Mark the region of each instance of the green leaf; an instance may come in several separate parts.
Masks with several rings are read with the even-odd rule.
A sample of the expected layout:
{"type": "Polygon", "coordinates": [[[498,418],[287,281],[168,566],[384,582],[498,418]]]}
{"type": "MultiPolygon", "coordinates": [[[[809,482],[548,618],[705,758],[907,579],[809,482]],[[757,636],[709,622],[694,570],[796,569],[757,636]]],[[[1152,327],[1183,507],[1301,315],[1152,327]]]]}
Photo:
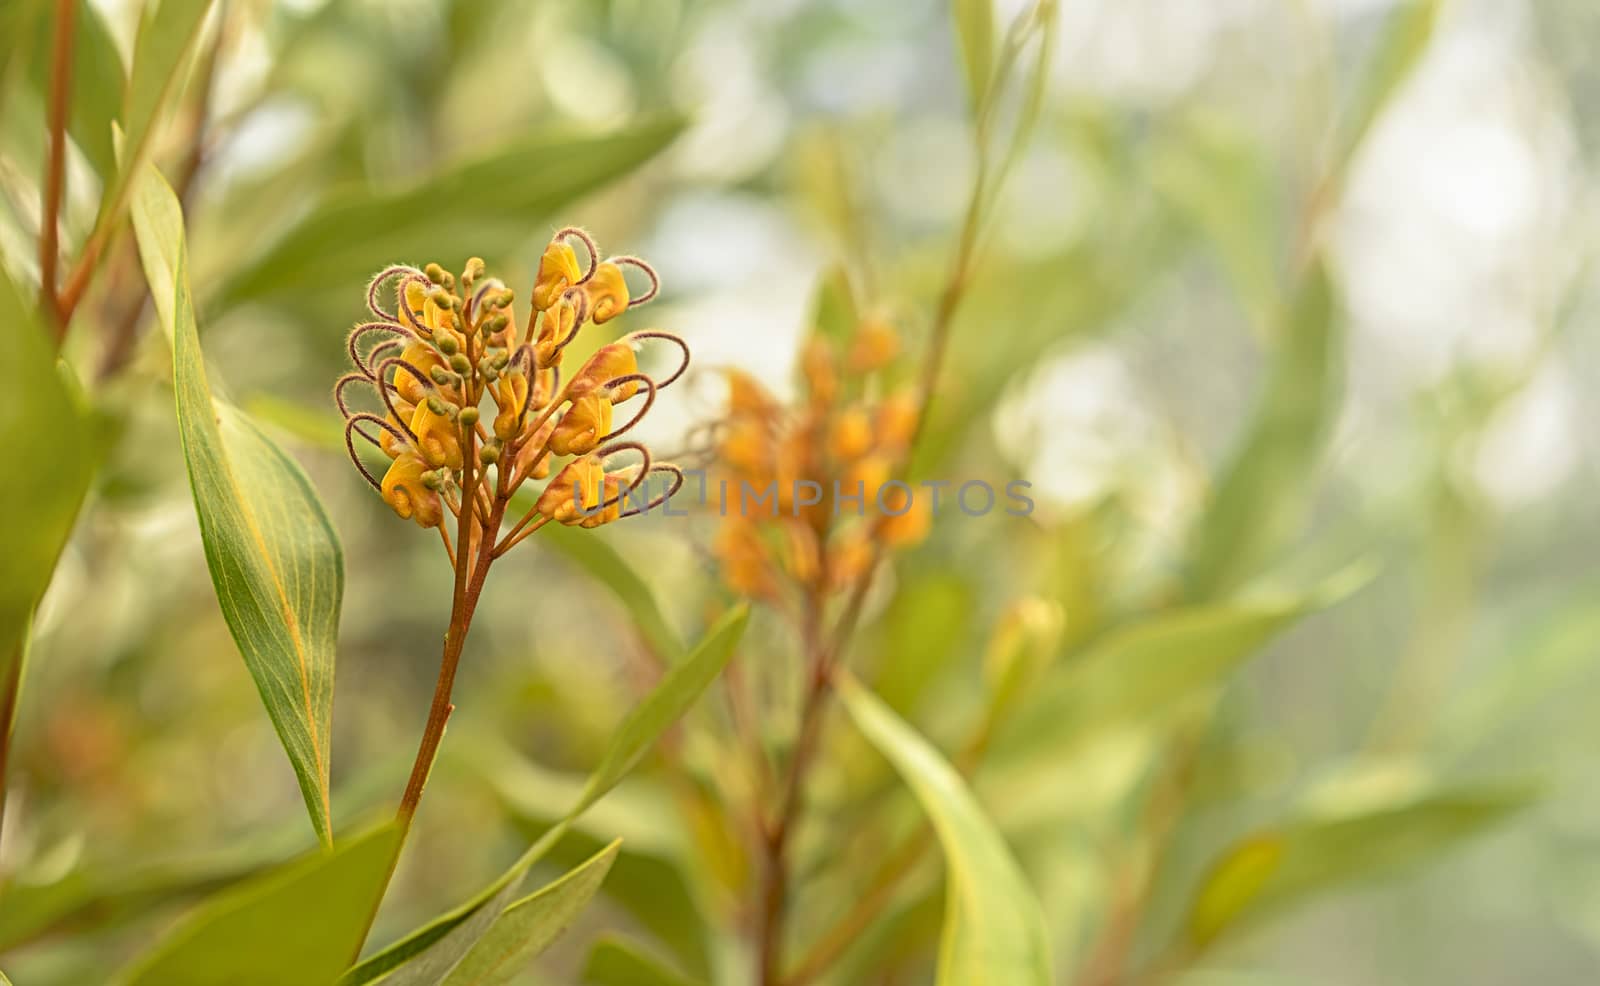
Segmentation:
{"type": "MultiPolygon", "coordinates": [[[[619,836],[625,841],[605,884],[605,896],[667,948],[686,970],[701,976],[709,976],[711,931],[686,871],[692,860],[691,839],[674,810],[674,794],[644,778],[634,777],[622,783],[580,819],[550,853],[551,862],[573,866],[619,836]]],[[[530,761],[498,742],[485,740],[464,749],[458,744],[462,761],[485,780],[523,830],[536,835],[559,823],[564,806],[575,802],[586,778],[553,772],[530,761]]]]}
{"type": "Polygon", "coordinates": [[[1053,982],[1047,930],[1041,908],[1015,859],[958,774],[938,752],[880,700],[846,675],[835,685],[853,721],[870,742],[894,765],[930,818],[948,862],[949,883],[938,970],[939,986],[980,986],[988,984],[1047,986],[1053,982]]]}
{"type": "Polygon", "coordinates": [[[679,974],[645,953],[632,943],[612,936],[597,942],[587,959],[582,976],[584,986],[697,986],[695,981],[679,974]]]}
{"type": "Polygon", "coordinates": [[[596,531],[552,525],[540,533],[538,543],[566,557],[611,592],[629,614],[641,636],[654,653],[670,664],[676,662],[683,652],[683,645],[663,614],[652,590],[638,573],[635,566],[630,564],[602,538],[595,538],[596,531]]]}
{"type": "Polygon", "coordinates": [[[204,904],[132,967],[123,980],[129,986],[282,986],[287,983],[321,986],[335,982],[359,946],[369,918],[379,904],[400,843],[399,830],[391,823],[324,853],[315,853],[282,870],[248,882],[204,904]]]}
{"type": "Polygon", "coordinates": [[[54,348],[26,302],[4,272],[0,272],[0,312],[5,312],[5,324],[0,329],[0,362],[10,380],[7,399],[0,403],[0,447],[26,468],[16,468],[0,487],[0,625],[0,681],[4,680],[20,653],[30,616],[48,584],[94,473],[97,452],[90,425],[62,368],[58,370],[54,348]]]}
{"type": "Polygon", "coordinates": [[[951,666],[961,652],[972,621],[974,593],[971,585],[959,573],[932,570],[908,575],[906,583],[894,597],[884,617],[885,638],[880,649],[882,656],[871,680],[876,693],[900,714],[909,716],[926,693],[951,666]]]}
{"type": "Polygon", "coordinates": [[[1500,823],[1535,801],[1537,788],[1520,786],[1439,791],[1404,803],[1385,805],[1338,817],[1306,817],[1254,833],[1237,841],[1215,860],[1195,895],[1186,924],[1188,940],[1197,948],[1206,948],[1227,935],[1256,925],[1265,918],[1280,916],[1308,898],[1424,861],[1500,823]]]}
{"type": "Polygon", "coordinates": [[[680,664],[676,665],[618,727],[605,754],[573,806],[561,820],[532,845],[514,865],[472,899],[360,963],[340,980],[341,986],[361,986],[381,980],[391,986],[436,986],[480,939],[510,903],[526,871],[558,842],[575,820],[619,782],[673,723],[680,719],[728,663],[748,621],[748,607],[741,606],[724,616],[680,664]]]}
{"type": "Polygon", "coordinates": [[[1200,601],[1224,596],[1243,584],[1293,536],[1308,506],[1308,491],[1320,459],[1325,436],[1337,410],[1341,376],[1341,341],[1334,309],[1333,287],[1320,263],[1307,273],[1298,294],[1288,332],[1274,363],[1250,431],[1217,485],[1197,526],[1191,551],[1190,594],[1200,601]]]}
{"type": "Polygon", "coordinates": [[[621,840],[616,840],[566,875],[506,909],[485,936],[480,939],[444,981],[442,986],[504,986],[525,970],[526,966],[566,930],[599,889],[616,857],[621,840]]]}
{"type": "MultiPolygon", "coordinates": [[[[190,295],[184,241],[171,242],[174,230],[139,220],[136,225],[143,257],[175,257],[170,310],[161,313],[171,324],[178,423],[209,568],[221,609],[299,780],[315,831],[326,845],[331,839],[329,792],[331,721],[337,632],[344,580],[342,548],[323,508],[302,469],[242,412],[212,398],[207,382],[190,295]]],[[[146,271],[159,310],[169,295],[162,263],[155,263],[146,271]]]]}
{"type": "Polygon", "coordinates": [[[13,877],[0,891],[0,953],[45,934],[68,926],[78,935],[149,912],[152,907],[174,899],[216,889],[283,859],[282,839],[252,840],[220,850],[156,860],[142,860],[122,868],[81,868],[46,882],[31,882],[24,876],[13,877]]]}
{"type": "MultiPolygon", "coordinates": [[[[86,0],[78,0],[74,24],[74,49],[72,71],[72,94],[67,131],[97,174],[108,181],[115,175],[116,165],[112,127],[120,109],[126,86],[126,72],[114,40],[97,7],[86,0]]],[[[42,96],[50,91],[54,13],[35,19],[33,34],[35,42],[30,81],[42,96]]]]}
{"type": "Polygon", "coordinates": [[[14,60],[26,58],[48,48],[41,49],[35,45],[30,51],[27,39],[33,36],[34,26],[40,21],[40,13],[44,8],[43,0],[12,0],[0,8],[0,79],[10,78],[9,71],[14,60]]]}
{"type": "Polygon", "coordinates": [[[174,342],[173,330],[177,320],[174,298],[180,254],[186,250],[185,221],[180,200],[153,164],[147,165],[131,190],[130,213],[136,236],[136,242],[159,323],[170,345],[174,342]]]}
{"type": "Polygon", "coordinates": [[[749,618],[748,606],[740,605],[723,616],[707,633],[695,650],[679,665],[673,668],[617,729],[600,763],[591,774],[585,790],[572,814],[579,814],[595,803],[633,769],[662,734],[686,712],[726,666],[743,634],[749,618]]]}
{"type": "Polygon", "coordinates": [[[835,266],[824,271],[814,293],[810,313],[810,329],[818,336],[838,346],[846,344],[851,338],[860,320],[860,313],[848,271],[843,266],[835,266]]]}
{"type": "Polygon", "coordinates": [[[154,139],[188,66],[189,56],[211,4],[211,0],[160,0],[147,6],[136,37],[131,72],[121,117],[123,134],[119,170],[102,198],[98,227],[113,221],[136,177],[141,175],[154,139]]]}
{"type": "Polygon", "coordinates": [[[233,277],[221,294],[224,306],[250,300],[296,298],[312,292],[348,292],[394,258],[461,260],[472,254],[490,255],[512,249],[532,235],[535,223],[585,194],[635,169],[670,143],[682,129],[682,119],[672,117],[646,121],[606,136],[541,135],[519,141],[485,158],[460,165],[408,190],[374,196],[365,186],[337,194],[311,212],[233,277]]]}
{"type": "Polygon", "coordinates": [[[1430,43],[1443,6],[1442,0],[1403,0],[1393,6],[1381,31],[1376,51],[1366,65],[1346,117],[1343,152],[1337,166],[1342,171],[1370,131],[1373,124],[1413,72],[1430,43]]]}
{"type": "MultiPolygon", "coordinates": [[[[1537,622],[1485,676],[1445,709],[1440,721],[1441,748],[1454,752],[1477,749],[1502,739],[1506,728],[1530,719],[1552,695],[1589,695],[1600,661],[1600,607],[1595,583],[1590,582],[1537,622]]],[[[1548,715],[1539,719],[1545,731],[1551,729],[1548,715]]]]}
{"type": "Polygon", "coordinates": [[[954,26],[968,88],[971,106],[976,114],[986,103],[993,78],[997,31],[993,0],[953,0],[954,26]]]}
{"type": "Polygon", "coordinates": [[[1275,199],[1277,178],[1260,143],[1238,127],[1212,117],[1196,116],[1161,143],[1152,163],[1152,185],[1169,207],[1210,244],[1253,324],[1268,338],[1275,338],[1281,329],[1285,296],[1280,258],[1284,255],[1278,205],[1275,199]]]}
{"type": "Polygon", "coordinates": [[[999,741],[1006,749],[1057,752],[1111,728],[1145,721],[1215,687],[1310,608],[1304,599],[1248,603],[1244,602],[1167,611],[1107,635],[1079,658],[1064,664],[1045,678],[1002,728],[999,741]]]}

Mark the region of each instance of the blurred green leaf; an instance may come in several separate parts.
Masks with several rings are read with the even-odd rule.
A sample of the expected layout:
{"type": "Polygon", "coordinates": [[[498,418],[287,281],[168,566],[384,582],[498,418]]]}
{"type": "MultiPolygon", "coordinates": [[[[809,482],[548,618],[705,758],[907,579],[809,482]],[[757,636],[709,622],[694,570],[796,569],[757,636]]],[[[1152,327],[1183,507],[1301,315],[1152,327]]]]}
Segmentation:
{"type": "MultiPolygon", "coordinates": [[[[0,953],[48,934],[70,929],[72,942],[82,941],[104,928],[113,928],[144,917],[176,900],[216,890],[281,863],[304,847],[304,824],[294,817],[228,837],[223,844],[208,848],[174,847],[170,852],[140,854],[132,860],[112,847],[106,856],[84,860],[67,873],[58,875],[45,859],[43,875],[24,869],[11,875],[0,888],[0,953]]],[[[367,810],[388,797],[405,778],[412,758],[404,752],[360,766],[334,793],[335,807],[350,811],[367,810]]]]}
{"type": "Polygon", "coordinates": [[[75,386],[57,364],[53,346],[15,285],[0,271],[0,311],[6,312],[6,326],[0,330],[0,362],[10,379],[8,399],[0,403],[0,446],[27,468],[17,468],[0,487],[0,625],[0,681],[4,681],[20,651],[30,616],[49,582],[57,560],[67,540],[92,477],[97,456],[88,419],[75,398],[75,386]]]}
{"type": "MultiPolygon", "coordinates": [[[[240,411],[211,398],[190,297],[183,240],[172,241],[174,230],[138,221],[143,256],[176,256],[171,307],[174,379],[179,427],[207,560],[221,608],[296,773],[314,828],[325,845],[331,842],[332,825],[329,798],[331,721],[338,622],[344,579],[342,548],[319,499],[301,468],[240,411]]],[[[159,308],[167,291],[159,264],[146,272],[159,308]]]]}
{"type": "Polygon", "coordinates": [[[1600,668],[1600,604],[1596,604],[1596,587],[1591,583],[1554,611],[1545,615],[1490,672],[1444,711],[1440,722],[1441,746],[1450,751],[1470,750],[1495,741],[1507,727],[1531,715],[1548,696],[1577,691],[1586,694],[1590,691],[1593,672],[1600,668]]]}
{"type": "Polygon", "coordinates": [[[25,40],[34,36],[33,30],[39,19],[39,13],[43,8],[43,0],[13,0],[0,8],[0,81],[9,78],[9,70],[14,60],[42,50],[35,46],[31,49],[25,40]]]}
{"type": "Polygon", "coordinates": [[[518,141],[486,157],[452,168],[424,183],[402,191],[376,195],[364,187],[337,193],[295,224],[258,257],[233,274],[221,293],[220,304],[301,297],[317,291],[351,293],[393,258],[436,258],[454,263],[476,253],[486,255],[507,251],[532,236],[537,222],[601,186],[633,170],[667,146],[683,128],[681,118],[669,117],[639,122],[619,132],[603,136],[540,135],[518,141]]]}
{"type": "Polygon", "coordinates": [[[1059,32],[1057,0],[1040,0],[1031,11],[1026,24],[1028,32],[1019,36],[1019,45],[1025,45],[1030,36],[1037,39],[1034,61],[1025,79],[1015,125],[1006,141],[1006,148],[991,184],[990,194],[998,195],[1014,167],[1031,140],[1044,105],[1059,32]]]}
{"type": "Polygon", "coordinates": [[[680,718],[726,666],[748,622],[748,607],[742,606],[726,614],[695,647],[619,725],[600,764],[590,776],[575,805],[510,868],[474,898],[361,962],[340,980],[341,986],[361,986],[382,980],[392,986],[434,986],[462,959],[510,903],[525,873],[565,835],[573,821],[615,786],[637,763],[661,735],[680,718]]]}
{"type": "Polygon", "coordinates": [[[884,638],[879,651],[882,655],[872,679],[875,692],[901,715],[909,715],[929,688],[956,660],[971,624],[975,599],[973,589],[960,574],[930,569],[920,573],[908,573],[904,586],[895,594],[884,617],[884,638]]]}
{"type": "MultiPolygon", "coordinates": [[[[78,0],[74,24],[74,51],[72,69],[72,91],[68,130],[74,142],[98,175],[109,182],[117,171],[112,126],[117,120],[126,85],[126,72],[114,40],[97,7],[86,0],[78,0]]],[[[50,85],[54,20],[52,16],[34,17],[32,35],[35,40],[31,67],[31,83],[41,95],[49,93],[50,85]]]]}
{"type": "Polygon", "coordinates": [[[1294,820],[1241,838],[1217,858],[1197,891],[1188,916],[1186,935],[1195,947],[1206,948],[1224,936],[1281,915],[1310,897],[1423,862],[1502,822],[1537,800],[1537,788],[1521,786],[1437,791],[1426,796],[1341,817],[1313,817],[1294,820]]]}
{"type": "Polygon", "coordinates": [[[1413,72],[1429,45],[1443,7],[1443,0],[1400,0],[1391,9],[1381,30],[1377,47],[1365,68],[1346,116],[1341,157],[1337,167],[1341,173],[1367,136],[1373,124],[1413,72]]]}
{"type": "Polygon", "coordinates": [[[809,331],[838,347],[846,344],[851,338],[861,317],[848,270],[842,266],[835,266],[824,271],[814,291],[809,314],[809,331]]]}
{"type": "Polygon", "coordinates": [[[621,840],[616,840],[591,858],[556,881],[507,908],[484,937],[480,939],[444,981],[442,986],[504,986],[523,972],[529,962],[540,954],[563,933],[598,890],[615,860],[621,840]]]}
{"type": "Polygon", "coordinates": [[[660,736],[686,712],[726,666],[743,635],[749,618],[748,606],[740,605],[722,617],[681,664],[671,669],[655,688],[618,727],[600,763],[592,773],[573,815],[584,811],[613,787],[634,768],[660,736]]]}
{"type": "Polygon", "coordinates": [[[1274,637],[1312,610],[1332,603],[1365,582],[1369,573],[1361,567],[1335,578],[1309,597],[1245,601],[1169,610],[1107,634],[1082,655],[1058,668],[1037,685],[1001,730],[1001,743],[1011,749],[1060,751],[1061,746],[1083,741],[1101,730],[1138,723],[1156,717],[1216,687],[1274,637]]]}
{"type": "Polygon", "coordinates": [[[136,178],[141,176],[152,142],[188,68],[189,56],[211,4],[211,0],[160,0],[147,6],[136,37],[131,72],[123,105],[120,166],[102,198],[98,227],[113,221],[136,178]]]}
{"type": "Polygon", "coordinates": [[[312,854],[295,864],[228,891],[200,907],[133,965],[123,980],[130,986],[283,986],[288,983],[321,986],[334,982],[358,948],[368,920],[380,902],[399,844],[399,832],[391,823],[349,841],[332,851],[312,854]]]}
{"type": "Polygon", "coordinates": [[[1285,290],[1279,259],[1285,254],[1275,193],[1277,180],[1262,146],[1245,131],[1215,117],[1197,116],[1186,121],[1177,134],[1161,143],[1153,159],[1151,180],[1155,190],[1179,216],[1210,243],[1254,325],[1268,338],[1276,338],[1281,324],[1285,290]]]}
{"type": "Polygon", "coordinates": [[[32,883],[14,879],[0,888],[0,952],[21,945],[48,931],[70,924],[75,934],[143,913],[162,902],[219,887],[283,858],[281,839],[252,840],[239,847],[163,860],[143,861],[125,870],[100,870],[80,868],[50,882],[32,883]]]}
{"type": "Polygon", "coordinates": [[[646,954],[631,942],[616,937],[606,937],[597,942],[587,958],[581,981],[587,986],[696,986],[695,981],[676,973],[654,958],[646,954]]]}
{"type": "Polygon", "coordinates": [[[1053,982],[1048,935],[1042,911],[1015,858],[958,775],[941,754],[876,697],[848,676],[839,679],[836,687],[852,719],[869,741],[893,764],[929,816],[948,861],[949,884],[938,974],[939,986],[979,986],[984,983],[1046,986],[1053,982]]]}
{"type": "Polygon", "coordinates": [[[993,78],[997,27],[992,0],[953,0],[954,26],[972,108],[976,112],[985,105],[993,78]]]}
{"type": "Polygon", "coordinates": [[[1308,489],[1320,459],[1325,435],[1336,413],[1342,373],[1341,342],[1332,285],[1320,263],[1307,272],[1298,293],[1287,332],[1275,357],[1248,435],[1218,482],[1196,529],[1191,557],[1190,590],[1192,598],[1201,601],[1225,596],[1244,583],[1292,537],[1307,509],[1308,489]]]}
{"type": "Polygon", "coordinates": [[[664,617],[652,590],[631,564],[602,538],[593,537],[596,531],[552,525],[540,532],[537,544],[561,554],[610,591],[629,614],[641,636],[655,654],[669,663],[675,663],[683,653],[683,645],[664,617]]]}

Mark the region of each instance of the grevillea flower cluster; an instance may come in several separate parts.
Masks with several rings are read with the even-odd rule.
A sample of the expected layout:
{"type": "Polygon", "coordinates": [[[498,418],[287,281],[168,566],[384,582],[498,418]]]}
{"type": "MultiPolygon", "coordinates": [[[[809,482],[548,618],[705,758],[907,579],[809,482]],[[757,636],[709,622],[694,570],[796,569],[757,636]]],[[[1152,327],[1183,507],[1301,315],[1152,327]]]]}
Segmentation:
{"type": "Polygon", "coordinates": [[[454,516],[473,556],[481,539],[500,555],[548,521],[592,528],[655,507],[679,489],[684,477],[675,464],[654,462],[644,444],[619,439],[643,419],[660,391],[681,377],[689,363],[689,348],[678,335],[658,330],[640,331],[601,346],[563,383],[562,357],[586,325],[601,325],[657,296],[660,281],[651,266],[631,255],[602,259],[593,239],[578,228],[558,231],[542,256],[531,294],[531,309],[524,328],[518,329],[514,292],[473,258],[458,277],[438,265],[389,267],[371,281],[366,302],[374,320],[355,326],[347,346],[355,370],[338,380],[334,397],[344,418],[347,449],[355,466],[400,518],[440,531],[453,562],[456,556],[444,519],[454,516]],[[544,480],[564,460],[529,511],[495,544],[509,501],[528,480],[544,480]],[[654,340],[677,348],[677,366],[662,380],[639,370],[637,350],[654,340]],[[654,502],[636,503],[633,492],[658,472],[671,478],[654,502]],[[356,450],[359,437],[390,459],[381,477],[370,470],[356,450]],[[352,410],[348,393],[353,386],[374,391],[382,407],[372,411],[352,410]],[[635,296],[624,277],[633,270],[649,285],[635,296]],[[613,470],[612,460],[625,456],[633,461],[613,470]],[[575,244],[587,253],[581,262],[575,244]]]}
{"type": "Polygon", "coordinates": [[[805,396],[794,406],[784,405],[755,377],[737,370],[726,370],[729,386],[726,413],[706,426],[713,452],[712,475],[717,475],[728,499],[738,498],[737,509],[722,509],[713,548],[724,581],[738,592],[758,598],[778,599],[787,583],[807,594],[824,594],[856,584],[883,551],[917,543],[927,534],[931,514],[925,502],[914,501],[909,486],[894,479],[914,435],[920,407],[913,387],[890,385],[900,349],[899,335],[885,319],[864,317],[841,346],[818,334],[809,341],[800,359],[805,396]],[[757,498],[770,494],[770,505],[757,498]]]}

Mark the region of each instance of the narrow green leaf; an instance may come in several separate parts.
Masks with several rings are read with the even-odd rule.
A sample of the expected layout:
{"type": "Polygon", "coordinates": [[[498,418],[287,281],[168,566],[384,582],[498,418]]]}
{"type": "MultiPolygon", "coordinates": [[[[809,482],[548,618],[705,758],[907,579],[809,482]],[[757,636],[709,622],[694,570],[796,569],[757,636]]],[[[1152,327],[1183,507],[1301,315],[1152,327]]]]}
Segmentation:
{"type": "Polygon", "coordinates": [[[942,755],[875,696],[846,675],[836,685],[851,718],[868,740],[892,763],[930,818],[948,862],[949,883],[938,970],[939,986],[1028,986],[1047,986],[1053,982],[1048,935],[1041,908],[1013,855],[959,776],[942,755]]]}
{"type": "Polygon", "coordinates": [[[369,917],[380,901],[400,842],[398,831],[391,823],[342,845],[330,853],[315,853],[284,869],[232,889],[203,905],[128,970],[123,980],[128,986],[281,986],[288,983],[323,986],[334,983],[358,947],[369,917]]]}
{"type": "Polygon", "coordinates": [[[97,455],[89,423],[56,361],[52,345],[18,290],[2,271],[0,275],[0,360],[10,381],[6,400],[0,403],[0,446],[26,468],[15,468],[0,487],[0,627],[0,680],[4,680],[19,655],[30,617],[44,591],[68,537],[93,474],[97,455]]]}
{"type": "MultiPolygon", "coordinates": [[[[176,257],[169,312],[161,313],[171,321],[178,422],[208,564],[222,611],[298,778],[315,831],[325,844],[332,840],[329,792],[331,721],[337,631],[344,581],[342,549],[329,519],[301,468],[241,412],[212,398],[207,382],[190,295],[183,242],[171,243],[172,230],[141,222],[137,228],[144,257],[176,257]]],[[[146,271],[159,309],[168,293],[161,262],[146,271]]]]}
{"type": "Polygon", "coordinates": [[[1252,322],[1267,339],[1281,335],[1285,297],[1281,219],[1274,193],[1278,180],[1261,143],[1239,127],[1213,117],[1196,115],[1160,144],[1152,165],[1152,185],[1168,207],[1210,245],[1252,322]]]}
{"type": "Polygon", "coordinates": [[[1325,269],[1319,264],[1307,272],[1297,298],[1287,334],[1274,360],[1264,393],[1247,436],[1216,487],[1196,529],[1191,552],[1191,596],[1198,601],[1222,597],[1243,584],[1292,537],[1308,507],[1308,491],[1321,456],[1325,435],[1336,413],[1341,379],[1341,347],[1332,287],[1325,269]]]}
{"type": "Polygon", "coordinates": [[[991,195],[998,195],[1031,139],[1043,109],[1058,36],[1057,24],[1059,8],[1057,0],[1040,0],[1027,23],[1029,32],[1022,36],[1021,43],[1025,45],[1030,37],[1034,40],[1035,52],[1031,67],[1022,83],[1022,94],[1015,125],[1005,143],[1006,148],[992,182],[991,195]]]}
{"type": "MultiPolygon", "coordinates": [[[[141,860],[123,867],[81,868],[46,882],[32,882],[24,875],[15,876],[0,890],[0,952],[22,945],[41,935],[69,926],[77,936],[148,912],[150,908],[172,900],[216,889],[280,861],[284,855],[282,838],[254,839],[219,850],[154,860],[141,860]]],[[[303,831],[297,829],[298,843],[303,842],[303,831]]]]}
{"type": "Polygon", "coordinates": [[[102,197],[98,226],[114,221],[136,177],[142,174],[149,150],[189,63],[189,56],[211,4],[211,0],[159,0],[146,8],[135,42],[132,66],[121,116],[123,135],[118,172],[102,197]]]}
{"type": "MultiPolygon", "coordinates": [[[[574,866],[618,836],[625,841],[605,884],[605,898],[623,910],[658,942],[667,947],[683,968],[698,976],[710,975],[712,930],[691,884],[692,838],[674,812],[675,797],[663,787],[638,776],[627,779],[577,821],[549,856],[551,863],[574,866]]],[[[479,773],[504,804],[507,812],[530,837],[558,824],[565,806],[574,803],[586,778],[548,771],[500,743],[486,740],[467,748],[457,745],[466,768],[479,773]]]]}
{"type": "MultiPolygon", "coordinates": [[[[1544,614],[1474,686],[1447,707],[1440,721],[1441,748],[1454,752],[1477,749],[1500,740],[1508,728],[1534,717],[1530,714],[1543,708],[1542,703],[1553,695],[1588,695],[1600,666],[1600,603],[1600,587],[1591,581],[1550,613],[1544,614]]],[[[1539,717],[1546,732],[1552,726],[1547,717],[1539,717]]]]}
{"type": "Polygon", "coordinates": [[[566,875],[506,909],[483,938],[479,940],[445,980],[441,986],[504,986],[524,971],[528,963],[540,954],[566,930],[599,889],[616,857],[621,840],[616,840],[566,875]]]}
{"type": "Polygon", "coordinates": [[[606,937],[597,942],[587,959],[582,976],[584,986],[697,986],[695,981],[679,974],[645,953],[632,943],[615,937],[606,937]]]}
{"type": "Polygon", "coordinates": [[[538,544],[564,556],[609,590],[628,613],[646,644],[667,663],[676,663],[683,651],[683,645],[663,614],[652,590],[638,573],[605,539],[595,537],[596,531],[553,525],[540,532],[538,544]]]}
{"type": "Polygon", "coordinates": [[[362,986],[382,980],[389,986],[436,986],[487,931],[510,903],[527,870],[549,851],[579,816],[624,778],[662,734],[685,713],[725,667],[748,623],[748,608],[742,606],[728,613],[625,719],[615,732],[601,763],[590,776],[575,805],[510,868],[474,898],[360,963],[340,980],[341,986],[362,986]]]}
{"type": "Polygon", "coordinates": [[[1194,947],[1206,948],[1227,935],[1281,915],[1314,896],[1423,862],[1508,819],[1537,799],[1537,788],[1523,786],[1440,791],[1402,803],[1379,806],[1345,816],[1303,818],[1247,835],[1217,857],[1195,895],[1186,925],[1188,939],[1194,947]]]}
{"type": "Polygon", "coordinates": [[[307,215],[234,276],[222,292],[221,303],[304,296],[308,292],[347,292],[395,257],[461,259],[473,254],[490,255],[508,250],[529,238],[537,221],[642,164],[670,143],[682,129],[682,119],[673,117],[642,122],[607,136],[541,135],[519,141],[484,158],[457,167],[408,190],[376,196],[365,186],[337,194],[307,215]]]}
{"type": "Polygon", "coordinates": [[[710,629],[694,651],[668,673],[646,699],[639,704],[617,729],[600,763],[592,773],[572,815],[577,815],[595,803],[633,769],[664,732],[683,716],[726,666],[744,633],[749,617],[748,606],[740,605],[726,614],[710,629]]]}
{"type": "Polygon", "coordinates": [[[993,78],[997,30],[993,0],[953,0],[954,26],[968,88],[971,106],[976,114],[985,104],[993,78]]]}
{"type": "Polygon", "coordinates": [[[173,342],[173,328],[176,323],[174,295],[180,253],[186,249],[185,220],[179,198],[153,165],[146,165],[131,189],[130,214],[136,235],[136,242],[159,323],[170,346],[173,342]]]}
{"type": "Polygon", "coordinates": [[[1311,608],[1305,599],[1249,603],[1245,602],[1168,611],[1110,634],[1079,658],[1056,669],[1038,685],[1034,696],[1023,700],[1015,716],[1003,726],[998,743],[1009,749],[1056,752],[1108,728],[1142,722],[1214,687],[1311,608]]]}
{"type": "Polygon", "coordinates": [[[835,266],[824,271],[814,292],[810,312],[810,330],[820,337],[836,345],[842,345],[850,339],[860,320],[860,313],[848,271],[843,266],[835,266]]]}
{"type": "Polygon", "coordinates": [[[1443,6],[1442,0],[1401,0],[1389,12],[1375,51],[1365,67],[1346,117],[1343,151],[1338,167],[1342,170],[1362,143],[1376,120],[1390,103],[1419,63],[1431,40],[1443,6]]]}
{"type": "Polygon", "coordinates": [[[959,572],[931,570],[910,574],[889,605],[883,621],[884,635],[879,662],[870,678],[876,693],[900,714],[910,716],[920,700],[959,657],[971,625],[975,603],[973,587],[959,572]]]}

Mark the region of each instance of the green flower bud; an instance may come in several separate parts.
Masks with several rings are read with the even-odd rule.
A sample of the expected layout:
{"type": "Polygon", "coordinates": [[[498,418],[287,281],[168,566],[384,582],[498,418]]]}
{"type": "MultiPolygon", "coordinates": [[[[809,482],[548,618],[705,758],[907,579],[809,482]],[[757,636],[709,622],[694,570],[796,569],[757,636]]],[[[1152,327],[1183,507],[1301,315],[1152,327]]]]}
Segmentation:
{"type": "Polygon", "coordinates": [[[491,359],[492,365],[497,369],[502,369],[508,364],[510,357],[509,351],[503,349],[493,352],[491,359]]]}
{"type": "Polygon", "coordinates": [[[459,419],[460,423],[468,427],[474,427],[479,420],[480,414],[478,407],[469,406],[461,409],[459,413],[459,419]]]}
{"type": "Polygon", "coordinates": [[[458,374],[465,374],[469,372],[471,368],[471,363],[465,354],[459,352],[450,356],[450,365],[458,374]]]}
{"type": "Polygon", "coordinates": [[[459,347],[455,338],[450,335],[446,334],[440,336],[436,342],[437,347],[442,354],[449,356],[457,352],[459,347]]]}
{"type": "Polygon", "coordinates": [[[427,405],[432,413],[437,415],[444,416],[448,414],[448,407],[437,395],[430,395],[427,399],[427,405]]]}
{"type": "Polygon", "coordinates": [[[430,376],[437,385],[442,386],[449,386],[453,381],[453,376],[442,367],[436,366],[430,370],[430,376]]]}
{"type": "Polygon", "coordinates": [[[491,441],[480,448],[479,453],[480,462],[487,465],[497,462],[500,456],[500,447],[498,441],[491,441]]]}
{"type": "Polygon", "coordinates": [[[443,268],[438,263],[429,263],[425,267],[423,272],[430,282],[436,285],[441,283],[445,275],[443,268]]]}

